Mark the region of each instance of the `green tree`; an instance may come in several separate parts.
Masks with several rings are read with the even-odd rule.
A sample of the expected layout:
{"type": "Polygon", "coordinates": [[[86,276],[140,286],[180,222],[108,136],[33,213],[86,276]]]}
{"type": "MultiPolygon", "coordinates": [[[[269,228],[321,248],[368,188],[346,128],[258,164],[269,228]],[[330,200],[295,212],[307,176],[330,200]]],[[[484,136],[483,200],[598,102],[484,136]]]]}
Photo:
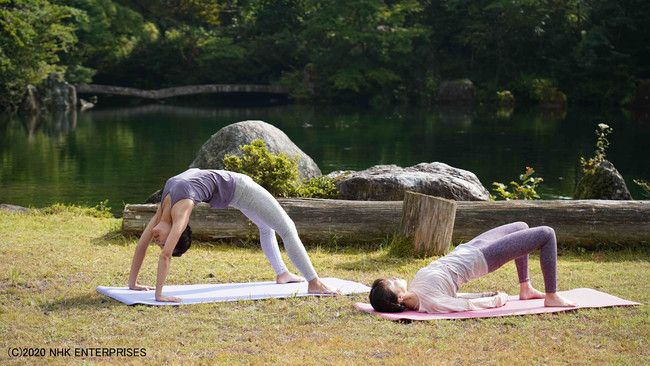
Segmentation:
{"type": "Polygon", "coordinates": [[[411,14],[418,12],[420,8],[417,1],[407,0],[389,4],[380,0],[364,0],[351,2],[343,0],[312,0],[307,2],[307,11],[309,15],[305,21],[304,30],[301,36],[309,53],[309,63],[303,66],[311,73],[321,96],[350,100],[359,100],[374,95],[391,97],[395,94],[399,94],[404,83],[402,72],[407,69],[414,39],[425,34],[425,30],[416,24],[409,24],[407,20],[411,14]]]}
{"type": "Polygon", "coordinates": [[[52,0],[52,2],[79,10],[74,17],[66,19],[66,23],[74,27],[74,32],[78,40],[73,50],[61,56],[61,63],[67,66],[66,80],[72,83],[89,83],[96,71],[101,71],[111,67],[128,56],[140,42],[158,38],[157,34],[153,27],[147,27],[141,15],[131,9],[118,4],[110,0],[52,0]]]}
{"type": "Polygon", "coordinates": [[[454,79],[468,77],[476,83],[492,89],[488,95],[496,95],[494,91],[506,89],[512,90],[519,98],[529,94],[529,86],[532,80],[540,78],[557,79],[556,70],[552,68],[566,69],[566,57],[575,41],[575,33],[571,32],[568,11],[568,2],[551,0],[441,0],[439,1],[426,1],[426,8],[421,14],[420,20],[424,25],[433,29],[430,50],[435,55],[430,57],[437,60],[437,72],[442,79],[454,79]]]}
{"type": "Polygon", "coordinates": [[[565,77],[569,80],[579,80],[579,83],[572,83],[571,93],[580,99],[594,101],[606,100],[616,103],[620,102],[631,93],[639,79],[650,77],[650,49],[647,45],[650,32],[650,2],[643,0],[623,0],[619,1],[603,0],[582,0],[575,3],[580,10],[580,40],[572,53],[574,60],[573,67],[565,77]]]}
{"type": "Polygon", "coordinates": [[[162,37],[166,37],[167,31],[184,26],[197,27],[218,25],[221,5],[219,0],[115,0],[117,3],[130,8],[142,15],[144,19],[155,24],[162,37]]]}
{"type": "Polygon", "coordinates": [[[61,53],[69,51],[76,41],[72,27],[64,24],[64,20],[75,15],[77,11],[71,8],[52,4],[46,0],[0,0],[0,106],[7,108],[15,108],[24,96],[27,84],[37,84],[50,73],[56,71],[63,72],[65,68],[57,64],[61,53]]]}

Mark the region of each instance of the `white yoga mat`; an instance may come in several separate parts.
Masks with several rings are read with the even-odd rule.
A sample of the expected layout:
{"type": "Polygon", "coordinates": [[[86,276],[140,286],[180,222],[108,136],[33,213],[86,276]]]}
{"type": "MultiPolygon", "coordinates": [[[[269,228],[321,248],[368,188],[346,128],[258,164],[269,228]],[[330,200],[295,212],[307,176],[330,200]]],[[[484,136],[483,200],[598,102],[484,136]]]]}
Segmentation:
{"type": "MultiPolygon", "coordinates": [[[[307,282],[280,284],[273,282],[253,282],[249,283],[204,284],[190,285],[176,285],[164,286],[163,295],[178,297],[183,299],[183,303],[161,302],[155,301],[155,290],[141,291],[131,290],[126,287],[112,287],[98,286],[96,291],[128,305],[140,304],[151,305],[174,305],[204,303],[244,300],[257,300],[271,298],[282,298],[296,296],[332,296],[326,295],[311,294],[307,292],[307,282]]],[[[324,283],[340,290],[344,296],[356,293],[365,293],[370,291],[369,287],[356,282],[334,278],[321,278],[324,283]]]]}

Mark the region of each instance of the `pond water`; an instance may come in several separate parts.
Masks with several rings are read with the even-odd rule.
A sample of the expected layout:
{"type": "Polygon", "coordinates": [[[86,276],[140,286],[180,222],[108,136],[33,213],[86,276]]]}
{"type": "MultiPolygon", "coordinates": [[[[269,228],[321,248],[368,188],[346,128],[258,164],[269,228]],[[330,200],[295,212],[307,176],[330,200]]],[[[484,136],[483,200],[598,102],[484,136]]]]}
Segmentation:
{"type": "Polygon", "coordinates": [[[173,106],[168,103],[121,107],[115,106],[38,118],[13,115],[0,116],[0,202],[23,206],[42,207],[58,202],[95,206],[105,199],[116,215],[120,215],[125,203],[140,203],[163,185],[167,178],[186,169],[203,143],[213,134],[226,125],[243,120],[263,120],[281,129],[318,164],[323,173],[345,169],[362,170],[377,164],[394,164],[406,167],[422,162],[437,161],[474,172],[490,192],[494,181],[506,183],[516,179],[530,165],[543,180],[538,191],[544,199],[570,199],[582,174],[579,157],[591,157],[595,149],[596,137],[594,132],[598,123],[607,123],[614,129],[607,155],[624,177],[634,198],[645,198],[633,179],[650,180],[650,128],[635,119],[631,113],[617,109],[571,107],[563,112],[544,112],[535,107],[518,107],[509,112],[485,107],[461,108],[399,109],[384,111],[346,107],[293,105],[249,107],[215,107],[205,103],[173,106]]]}

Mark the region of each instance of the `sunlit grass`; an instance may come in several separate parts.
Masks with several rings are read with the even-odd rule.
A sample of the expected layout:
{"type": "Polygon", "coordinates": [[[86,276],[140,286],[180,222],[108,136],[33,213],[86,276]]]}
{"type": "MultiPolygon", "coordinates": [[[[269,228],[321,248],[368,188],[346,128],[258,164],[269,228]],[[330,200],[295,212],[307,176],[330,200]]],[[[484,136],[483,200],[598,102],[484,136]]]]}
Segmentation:
{"type": "MultiPolygon", "coordinates": [[[[649,351],[650,251],[646,244],[629,250],[588,252],[560,251],[558,272],[559,290],[588,287],[644,304],[636,307],[577,310],[563,313],[486,319],[404,323],[388,321],[356,310],[352,306],[355,302],[367,300],[365,295],[317,298],[311,297],[163,307],[127,306],[97,293],[96,286],[125,286],[137,237],[124,236],[119,232],[120,220],[98,217],[58,207],[55,214],[17,214],[0,212],[0,328],[2,351],[0,363],[7,364],[9,347],[79,348],[102,347],[106,348],[131,347],[146,349],[146,357],[93,357],[85,360],[98,363],[173,364],[482,364],[646,364],[650,362],[649,351]]],[[[272,280],[273,272],[258,246],[245,243],[197,243],[180,259],[173,259],[167,285],[272,280]]],[[[433,258],[393,257],[385,244],[377,243],[377,247],[346,246],[342,243],[325,243],[307,248],[321,277],[338,277],[369,284],[379,276],[399,275],[411,280],[417,270],[433,258]]],[[[503,269],[466,285],[461,291],[501,290],[515,294],[517,287],[514,264],[507,264],[503,269]]],[[[142,284],[154,284],[158,248],[154,246],[144,264],[140,279],[142,284]]],[[[542,281],[537,256],[533,255],[530,262],[532,280],[541,286],[542,281]]],[[[65,364],[85,359],[71,357],[45,357],[54,363],[65,364]]],[[[33,358],[22,361],[36,364],[43,360],[33,358]]]]}

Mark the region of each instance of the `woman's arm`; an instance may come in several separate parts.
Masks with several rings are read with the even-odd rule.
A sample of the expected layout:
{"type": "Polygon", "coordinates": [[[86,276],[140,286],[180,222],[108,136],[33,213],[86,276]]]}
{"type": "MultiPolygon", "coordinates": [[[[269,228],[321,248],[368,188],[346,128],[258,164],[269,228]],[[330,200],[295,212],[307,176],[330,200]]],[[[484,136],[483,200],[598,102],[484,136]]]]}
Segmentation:
{"type": "Polygon", "coordinates": [[[146,255],[146,252],[153,238],[153,227],[159,222],[162,212],[160,205],[155,214],[147,224],[136,246],[132,262],[128,284],[130,289],[135,290],[147,290],[154,289],[154,287],[148,286],[141,286],[137,284],[137,279],[144,259],[146,255]]]}
{"type": "Polygon", "coordinates": [[[184,199],[179,201],[173,206],[171,211],[172,221],[172,226],[163,248],[159,257],[156,286],[155,291],[155,297],[157,301],[181,302],[183,300],[177,297],[163,296],[162,290],[168,271],[174,249],[177,244],[180,237],[188,223],[194,204],[190,199],[184,199]]]}
{"type": "Polygon", "coordinates": [[[505,305],[508,300],[508,293],[498,292],[493,296],[489,296],[472,299],[468,300],[472,306],[472,310],[492,308],[500,307],[505,305]]]}
{"type": "Polygon", "coordinates": [[[498,292],[495,296],[473,298],[469,299],[460,297],[456,297],[440,294],[436,296],[419,296],[420,302],[420,311],[424,311],[430,313],[440,313],[457,312],[482,309],[499,307],[504,305],[508,298],[507,294],[498,292]]]}
{"type": "Polygon", "coordinates": [[[494,296],[498,294],[498,292],[483,292],[481,293],[457,293],[457,297],[459,298],[468,299],[473,299],[485,297],[489,297],[494,296]]]}

